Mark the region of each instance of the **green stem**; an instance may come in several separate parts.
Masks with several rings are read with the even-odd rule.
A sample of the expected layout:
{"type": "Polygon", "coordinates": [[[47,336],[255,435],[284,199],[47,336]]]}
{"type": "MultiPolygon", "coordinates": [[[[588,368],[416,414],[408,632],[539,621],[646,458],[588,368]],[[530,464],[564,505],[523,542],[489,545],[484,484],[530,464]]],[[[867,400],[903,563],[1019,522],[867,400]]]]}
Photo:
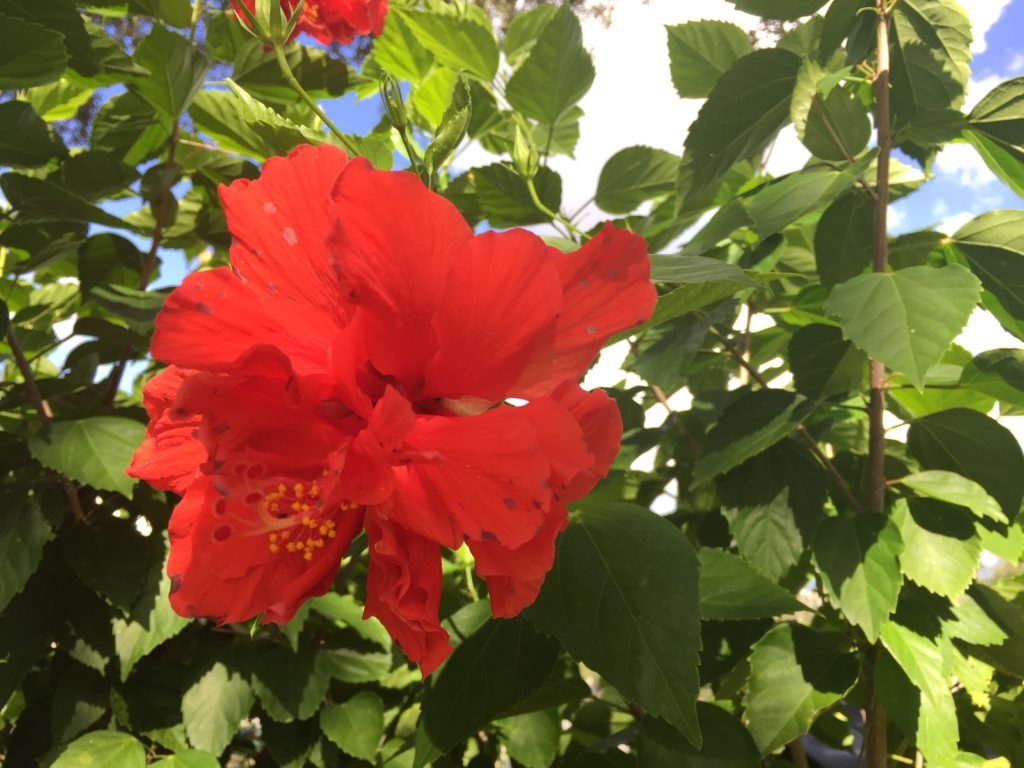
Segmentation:
{"type": "Polygon", "coordinates": [[[557,222],[563,225],[567,230],[583,239],[590,239],[589,235],[575,227],[570,220],[560,214],[549,209],[541,200],[534,184],[533,179],[526,179],[527,187],[532,201],[538,210],[551,218],[553,222],[557,222]]]}
{"type": "Polygon", "coordinates": [[[473,601],[474,602],[478,602],[480,598],[474,582],[473,571],[471,566],[466,566],[464,571],[467,589],[473,601]]]}
{"type": "Polygon", "coordinates": [[[357,155],[358,152],[348,137],[331,121],[313,98],[308,94],[295,77],[285,56],[283,47],[279,44],[274,44],[273,50],[281,72],[288,84],[296,93],[313,111],[323,123],[339,140],[345,149],[352,155],[357,155]]]}
{"type": "Polygon", "coordinates": [[[196,30],[202,11],[202,0],[193,0],[192,13],[189,29],[189,42],[194,44],[196,30]]]}

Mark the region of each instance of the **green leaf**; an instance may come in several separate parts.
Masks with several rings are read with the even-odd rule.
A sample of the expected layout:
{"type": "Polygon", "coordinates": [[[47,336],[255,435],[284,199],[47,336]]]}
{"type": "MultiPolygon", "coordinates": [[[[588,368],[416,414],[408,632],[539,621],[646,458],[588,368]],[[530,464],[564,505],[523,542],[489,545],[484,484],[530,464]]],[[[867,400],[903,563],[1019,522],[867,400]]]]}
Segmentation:
{"type": "Polygon", "coordinates": [[[311,609],[335,622],[340,626],[346,626],[350,627],[363,638],[387,650],[391,650],[392,644],[390,636],[379,620],[375,617],[363,618],[364,606],[358,603],[352,595],[343,595],[333,592],[329,592],[321,596],[313,598],[307,602],[311,609]]]}
{"type": "Polygon", "coordinates": [[[671,193],[675,187],[680,159],[672,153],[644,146],[632,146],[619,151],[606,162],[599,177],[595,201],[598,206],[609,213],[629,213],[644,201],[671,193]]]}
{"type": "Polygon", "coordinates": [[[793,20],[812,15],[824,5],[827,0],[728,0],[739,10],[749,14],[770,19],[785,20],[793,20]]]}
{"type": "Polygon", "coordinates": [[[962,135],[978,152],[988,167],[1018,195],[1024,198],[1024,76],[999,84],[981,100],[968,117],[969,128],[962,135]]]}
{"type": "Polygon", "coordinates": [[[750,278],[738,266],[712,258],[682,254],[672,255],[654,255],[650,256],[651,266],[651,281],[658,283],[705,284],[710,283],[725,282],[744,287],[755,287],[759,284],[750,278]]]}
{"type": "Polygon", "coordinates": [[[762,755],[766,755],[806,733],[817,713],[839,701],[854,684],[858,676],[859,665],[855,654],[851,652],[845,639],[837,634],[819,632],[793,623],[785,623],[776,626],[755,645],[750,657],[750,676],[744,703],[744,719],[762,755]]]}
{"type": "Polygon", "coordinates": [[[96,731],[87,734],[68,745],[52,764],[51,768],[144,768],[146,763],[146,753],[143,744],[130,734],[114,731],[96,731]]]}
{"type": "Polygon", "coordinates": [[[188,619],[180,616],[173,610],[169,602],[170,580],[164,571],[151,611],[140,621],[134,620],[129,622],[119,619],[114,619],[113,626],[116,652],[120,662],[120,674],[122,682],[126,681],[135,664],[166,641],[180,633],[189,623],[188,619]]]}
{"type": "Polygon", "coordinates": [[[705,546],[698,551],[700,566],[700,605],[702,618],[712,620],[735,620],[765,618],[807,609],[794,596],[765,576],[740,556],[705,546]]]}
{"type": "Polygon", "coordinates": [[[867,357],[849,342],[843,339],[840,329],[820,324],[812,324],[799,329],[791,338],[789,347],[790,367],[794,377],[794,386],[798,392],[810,398],[822,398],[850,392],[859,389],[864,380],[867,367],[867,357]]]}
{"type": "Polygon", "coordinates": [[[322,664],[325,671],[330,677],[345,683],[364,683],[378,681],[385,677],[392,669],[392,653],[361,653],[345,648],[340,648],[332,650],[320,652],[318,665],[322,664]]]}
{"type": "Polygon", "coordinates": [[[715,188],[738,161],[760,155],[786,121],[801,59],[788,51],[772,49],[757,50],[740,59],[719,79],[690,129],[685,145],[691,176],[687,182],[685,198],[690,201],[715,188]]]}
{"type": "Polygon", "coordinates": [[[814,241],[815,261],[821,284],[828,288],[849,280],[861,274],[871,265],[873,242],[873,208],[869,199],[858,190],[840,197],[826,209],[816,227],[814,241]]]}
{"type": "Polygon", "coordinates": [[[543,29],[526,59],[509,79],[506,89],[506,96],[512,108],[527,117],[552,126],[580,100],[593,83],[595,72],[590,55],[583,46],[582,33],[579,20],[568,5],[562,5],[543,29]]]}
{"type": "Polygon", "coordinates": [[[428,174],[435,174],[461,143],[467,132],[471,111],[471,100],[469,87],[463,77],[458,77],[454,84],[449,103],[434,134],[434,139],[425,151],[424,160],[428,174]]]}
{"type": "Polygon", "coordinates": [[[150,75],[133,79],[132,89],[158,111],[174,119],[186,110],[201,87],[209,65],[207,60],[183,37],[156,24],[149,35],[139,44],[134,56],[134,62],[148,70],[150,75]]]}
{"type": "Polygon", "coordinates": [[[57,422],[30,439],[29,446],[33,456],[44,465],[80,483],[104,490],[116,491],[130,497],[136,480],[127,476],[125,472],[134,450],[142,443],[146,427],[134,420],[118,417],[99,416],[72,421],[57,422]]]}
{"type": "Polygon", "coordinates": [[[918,461],[923,469],[945,470],[957,473],[978,483],[999,502],[1003,512],[1011,521],[1016,518],[1024,495],[1024,455],[1014,435],[997,422],[983,414],[964,409],[956,409],[931,415],[915,421],[910,427],[907,444],[910,455],[918,461]]]}
{"type": "Polygon", "coordinates": [[[46,84],[60,78],[69,62],[61,34],[44,26],[17,18],[0,15],[0,90],[17,89],[46,84]]]}
{"type": "Polygon", "coordinates": [[[740,58],[752,52],[752,45],[746,32],[734,24],[725,22],[704,20],[666,26],[672,82],[681,98],[706,98],[719,78],[740,58]]]}
{"type": "Polygon", "coordinates": [[[229,670],[223,663],[216,662],[193,684],[185,692],[181,701],[181,709],[185,731],[190,743],[197,748],[218,755],[222,753],[239,730],[241,720],[249,715],[254,702],[252,689],[242,676],[229,670]]]}
{"type": "Polygon", "coordinates": [[[373,58],[382,69],[399,79],[407,80],[414,83],[419,83],[427,76],[433,62],[433,56],[428,49],[419,43],[402,13],[392,12],[389,16],[382,34],[374,39],[373,58]]]}
{"type": "Polygon", "coordinates": [[[893,506],[893,520],[898,525],[905,546],[900,558],[904,574],[916,583],[934,593],[948,597],[955,597],[963,593],[972,582],[979,563],[982,547],[970,513],[963,508],[928,499],[915,499],[908,502],[899,499],[893,506]]]}
{"type": "Polygon", "coordinates": [[[326,694],[330,681],[326,662],[320,658],[320,654],[308,652],[293,653],[289,648],[275,646],[262,648],[253,667],[252,686],[260,702],[274,720],[281,723],[307,719],[317,712],[326,694]]]}
{"type": "Polygon", "coordinates": [[[134,93],[129,92],[113,98],[99,108],[93,124],[91,142],[93,148],[112,152],[121,158],[124,163],[133,165],[151,157],[164,145],[170,134],[170,119],[157,113],[148,103],[134,93]]]}
{"type": "Polygon", "coordinates": [[[320,710],[320,727],[324,734],[347,754],[372,763],[378,750],[385,727],[383,702],[377,694],[367,691],[362,691],[340,704],[327,704],[320,710]]]}
{"type": "Polygon", "coordinates": [[[959,386],[997,398],[1003,406],[1011,406],[1013,410],[1024,409],[1024,351],[1017,349],[993,349],[981,353],[963,368],[959,386]]]}
{"type": "Polygon", "coordinates": [[[703,747],[698,750],[689,745],[676,730],[663,721],[649,717],[642,718],[636,746],[638,768],[758,768],[762,765],[758,750],[749,732],[735,716],[716,704],[701,701],[696,704],[700,730],[703,736],[703,747]]]}
{"type": "Polygon", "coordinates": [[[457,647],[440,672],[434,684],[424,695],[422,707],[422,726],[433,745],[443,753],[448,751],[540,686],[549,673],[557,655],[557,644],[539,634],[522,618],[508,620],[495,620],[485,625],[457,647]]]}
{"type": "Polygon", "coordinates": [[[770,579],[777,580],[784,576],[797,561],[803,551],[803,538],[789,500],[792,490],[783,488],[772,501],[754,507],[725,509],[723,513],[729,521],[731,531],[737,542],[737,546],[742,555],[770,579]]]}
{"type": "Polygon", "coordinates": [[[1004,210],[988,212],[970,221],[953,236],[956,246],[965,256],[972,270],[981,280],[982,286],[998,300],[1003,310],[1017,321],[1024,320],[1024,211],[1004,210]]]}
{"type": "Polygon", "coordinates": [[[543,30],[558,12],[558,7],[554,5],[542,4],[523,13],[514,14],[505,31],[502,42],[506,58],[513,67],[517,67],[533,48],[543,30]]]}
{"type": "Polygon", "coordinates": [[[501,740],[516,764],[520,764],[526,768],[547,768],[552,765],[558,755],[560,738],[562,733],[560,718],[556,709],[547,709],[504,718],[496,723],[501,734],[501,740]]]}
{"type": "Polygon", "coordinates": [[[860,154],[867,145],[871,135],[871,124],[866,107],[855,95],[836,83],[836,76],[828,72],[811,59],[805,59],[796,82],[791,109],[791,117],[799,137],[807,149],[818,158],[839,162],[847,161],[860,154]]]}
{"type": "Polygon", "coordinates": [[[46,164],[49,160],[62,156],[66,151],[61,142],[51,136],[47,125],[36,113],[30,104],[18,101],[11,101],[0,104],[0,165],[15,167],[36,167],[46,164]]]}
{"type": "Polygon", "coordinates": [[[870,156],[865,156],[854,166],[838,171],[829,167],[812,167],[789,175],[764,187],[742,202],[753,229],[762,238],[780,231],[789,224],[829,203],[851,187],[870,161],[870,156]]]}
{"type": "Polygon", "coordinates": [[[74,660],[63,669],[56,681],[52,705],[50,732],[54,742],[58,744],[70,741],[95,724],[109,708],[110,698],[110,688],[101,673],[74,660]]]}
{"type": "Polygon", "coordinates": [[[557,637],[571,654],[602,675],[625,696],[636,700],[650,713],[670,721],[693,745],[701,744],[694,705],[699,684],[697,668],[699,646],[698,563],[688,539],[673,525],[644,509],[626,504],[595,504],[583,509],[558,540],[555,565],[528,616],[541,630],[557,637]],[[593,595],[593,599],[579,600],[581,594],[593,595]]]}
{"type": "Polygon", "coordinates": [[[829,517],[819,522],[813,544],[813,553],[822,576],[824,588],[833,605],[837,606],[848,620],[862,629],[870,642],[877,641],[879,631],[896,608],[902,582],[899,559],[904,546],[898,528],[884,515],[859,515],[855,517],[829,517]]]}
{"type": "Polygon", "coordinates": [[[19,495],[12,498],[9,494],[4,498],[3,513],[0,517],[0,613],[4,610],[15,596],[23,589],[40,562],[44,546],[52,539],[53,533],[42,508],[39,496],[19,495]]]}
{"type": "Polygon", "coordinates": [[[85,201],[51,182],[17,173],[7,173],[0,176],[0,187],[11,206],[17,209],[19,220],[42,221],[69,221],[98,224],[119,229],[134,229],[129,224],[104,210],[85,201]]]}
{"type": "Polygon", "coordinates": [[[149,768],[220,768],[220,764],[215,756],[207,752],[192,749],[175,752],[175,754],[165,757],[151,764],[149,768]]]}
{"type": "Polygon", "coordinates": [[[727,407],[707,436],[694,466],[692,488],[734,468],[783,439],[795,429],[806,414],[801,398],[795,394],[779,390],[761,390],[744,393],[727,407]]]}
{"type": "Polygon", "coordinates": [[[903,0],[894,7],[892,14],[892,107],[895,125],[899,128],[915,121],[927,121],[928,116],[958,109],[963,103],[970,72],[971,22],[959,5],[941,0],[903,0]]]}
{"type": "Polygon", "coordinates": [[[485,82],[491,82],[497,70],[499,55],[498,46],[491,31],[470,18],[427,12],[412,12],[403,14],[403,19],[423,46],[433,53],[439,62],[457,70],[462,69],[471,75],[485,82]]]}
{"type": "MultiPolygon", "coordinates": [[[[525,181],[504,165],[494,164],[481,168],[475,168],[471,172],[481,210],[493,228],[502,228],[547,222],[549,217],[537,209],[530,196],[525,181]]],[[[562,180],[557,174],[542,166],[534,180],[540,199],[549,210],[556,210],[561,206],[562,180]]]]}
{"type": "MultiPolygon", "coordinates": [[[[890,621],[881,631],[881,641],[918,693],[918,697],[908,696],[914,689],[904,692],[903,700],[910,699],[912,707],[917,697],[917,712],[909,718],[917,721],[916,735],[919,748],[932,765],[952,767],[957,749],[958,723],[941,649],[930,639],[895,621],[890,621]]],[[[881,662],[876,672],[875,682],[881,693],[900,683],[899,675],[892,675],[881,662]]]]}
{"type": "Polygon", "coordinates": [[[68,78],[62,78],[53,83],[29,89],[25,95],[25,99],[42,119],[48,122],[63,120],[73,117],[81,106],[86,103],[93,93],[93,89],[79,84],[68,78]]]}
{"type": "Polygon", "coordinates": [[[897,481],[920,495],[968,508],[978,516],[1004,523],[1008,522],[997,501],[989,495],[981,485],[956,473],[942,470],[930,470],[905,476],[897,481]]]}
{"type": "Polygon", "coordinates": [[[918,389],[923,389],[925,372],[937,363],[962,330],[980,298],[980,282],[967,270],[955,264],[939,268],[911,267],[891,273],[872,273],[858,276],[834,287],[825,305],[826,311],[840,319],[844,335],[870,356],[908,377],[918,389]]]}

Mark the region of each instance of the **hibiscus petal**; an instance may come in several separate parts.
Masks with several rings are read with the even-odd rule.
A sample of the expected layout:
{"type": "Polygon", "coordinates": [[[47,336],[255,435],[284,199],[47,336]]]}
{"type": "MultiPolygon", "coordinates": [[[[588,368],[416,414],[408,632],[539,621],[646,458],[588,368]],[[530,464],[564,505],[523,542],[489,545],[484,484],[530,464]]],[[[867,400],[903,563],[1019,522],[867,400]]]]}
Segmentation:
{"type": "Polygon", "coordinates": [[[554,338],[549,346],[537,350],[520,379],[513,388],[514,396],[529,399],[548,394],[562,381],[579,379],[610,336],[648,319],[656,303],[656,292],[649,279],[650,267],[643,238],[608,224],[593,238],[575,252],[558,256],[554,261],[563,283],[562,312],[558,319],[554,338]]]}
{"type": "Polygon", "coordinates": [[[415,457],[404,474],[397,471],[399,481],[398,500],[392,514],[397,521],[423,536],[451,548],[459,547],[464,539],[494,540],[515,548],[533,537],[542,524],[551,496],[551,468],[530,418],[509,406],[501,406],[476,416],[460,417],[425,416],[418,418],[414,429],[405,440],[411,457],[415,457]]]}
{"type": "Polygon", "coordinates": [[[409,659],[418,664],[425,678],[452,652],[447,634],[440,625],[438,618],[441,590],[441,554],[437,545],[399,526],[387,522],[372,514],[367,516],[366,525],[370,547],[370,560],[367,577],[367,595],[364,617],[375,616],[381,621],[409,659]]]}
{"type": "Polygon", "coordinates": [[[395,487],[395,477],[391,462],[399,460],[405,437],[414,427],[415,417],[411,404],[392,387],[388,387],[384,395],[377,403],[366,428],[358,434],[344,453],[344,463],[341,471],[340,482],[349,498],[361,505],[375,505],[385,501],[393,494],[395,487]]]}
{"type": "Polygon", "coordinates": [[[438,342],[438,355],[428,364],[424,397],[462,398],[467,396],[496,401],[503,399],[511,385],[520,377],[538,342],[554,330],[562,299],[561,281],[551,258],[552,249],[536,236],[522,229],[501,233],[487,233],[467,241],[455,256],[439,309],[433,320],[438,342]]]}
{"type": "Polygon", "coordinates": [[[410,392],[421,385],[425,363],[436,351],[436,342],[430,321],[439,305],[454,252],[473,234],[455,207],[441,196],[431,193],[413,174],[377,172],[364,164],[351,163],[338,179],[331,208],[337,220],[327,244],[346,290],[346,300],[362,309],[365,317],[366,341],[372,363],[381,373],[395,377],[410,392]]]}
{"type": "Polygon", "coordinates": [[[183,494],[195,477],[199,466],[207,459],[207,452],[196,436],[201,422],[200,417],[185,410],[174,407],[174,400],[188,372],[173,366],[155,375],[144,387],[143,400],[150,419],[144,441],[135,452],[126,471],[128,475],[144,480],[157,488],[183,494]]]}
{"type": "Polygon", "coordinates": [[[565,498],[570,501],[581,498],[590,492],[598,481],[606,476],[620,449],[623,429],[620,411],[616,403],[603,391],[597,390],[586,392],[573,382],[567,382],[556,389],[551,397],[569,410],[581,429],[594,465],[579,472],[568,484],[565,498]]]}

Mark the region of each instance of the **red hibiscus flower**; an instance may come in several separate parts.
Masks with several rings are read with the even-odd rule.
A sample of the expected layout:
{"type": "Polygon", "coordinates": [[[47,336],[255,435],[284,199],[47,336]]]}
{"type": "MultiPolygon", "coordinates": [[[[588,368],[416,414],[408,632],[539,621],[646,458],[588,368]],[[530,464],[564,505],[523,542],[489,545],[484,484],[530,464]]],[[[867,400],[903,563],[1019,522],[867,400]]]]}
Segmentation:
{"type": "Polygon", "coordinates": [[[235,623],[263,613],[263,621],[288,622],[304,599],[327,591],[354,536],[365,528],[370,546],[365,614],[378,617],[409,657],[428,675],[451,651],[438,619],[442,550],[467,544],[488,587],[494,616],[512,617],[533,601],[553,560],[555,538],[566,523],[566,504],[585,495],[607,471],[622,438],[616,405],[602,392],[584,392],[576,383],[609,336],[649,317],[655,301],[644,240],[609,225],[579,250],[565,255],[521,229],[475,236],[456,209],[406,172],[380,172],[332,147],[301,147],[286,158],[270,159],[258,181],[238,181],[220,191],[233,242],[230,267],[193,273],[168,297],[156,323],[151,354],[171,366],[147,383],[144,402],[151,419],[146,440],[136,453],[128,473],[183,496],[170,521],[172,604],[178,613],[235,623]],[[518,407],[505,403],[509,397],[529,401],[518,407]]]}
{"type": "MultiPolygon", "coordinates": [[[[306,0],[296,27],[296,33],[305,32],[324,44],[337,43],[349,45],[357,35],[381,35],[388,10],[388,0],[306,0]]],[[[286,17],[291,16],[298,4],[298,0],[279,0],[286,17]]],[[[254,11],[256,0],[240,0],[248,10],[254,11]]],[[[233,0],[237,15],[244,21],[244,15],[238,11],[239,0],[233,0]]]]}

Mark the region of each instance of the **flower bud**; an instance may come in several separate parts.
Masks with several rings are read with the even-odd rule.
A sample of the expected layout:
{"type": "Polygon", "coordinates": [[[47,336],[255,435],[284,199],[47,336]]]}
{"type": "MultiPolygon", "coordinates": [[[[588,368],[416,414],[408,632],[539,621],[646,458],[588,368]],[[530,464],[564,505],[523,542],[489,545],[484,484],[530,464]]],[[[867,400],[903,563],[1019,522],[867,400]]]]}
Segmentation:
{"type": "Polygon", "coordinates": [[[400,133],[405,131],[408,125],[407,117],[399,82],[390,74],[385,72],[380,75],[379,92],[390,122],[400,133]]]}
{"type": "Polygon", "coordinates": [[[511,156],[513,165],[517,173],[525,179],[531,179],[537,174],[539,167],[539,153],[532,139],[524,128],[517,122],[511,156]]]}

